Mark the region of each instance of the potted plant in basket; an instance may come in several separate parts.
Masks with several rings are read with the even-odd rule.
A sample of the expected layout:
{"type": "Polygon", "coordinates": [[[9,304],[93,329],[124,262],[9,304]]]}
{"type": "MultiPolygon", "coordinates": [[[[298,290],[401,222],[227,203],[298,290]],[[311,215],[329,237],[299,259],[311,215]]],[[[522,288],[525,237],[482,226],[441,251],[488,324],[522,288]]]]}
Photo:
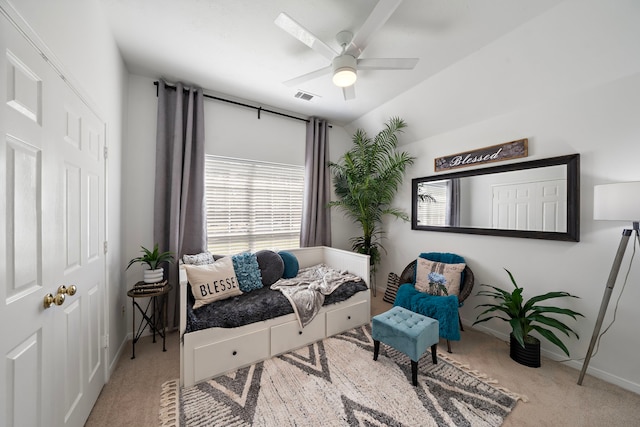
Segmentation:
{"type": "Polygon", "coordinates": [[[392,207],[391,204],[402,181],[405,170],[416,159],[405,152],[396,152],[397,136],[406,126],[404,120],[394,116],[372,140],[363,129],[358,129],[352,137],[353,147],[342,156],[338,163],[330,162],[329,166],[332,172],[335,192],[338,200],[330,202],[328,206],[340,208],[362,228],[362,236],[351,238],[353,251],[369,255],[372,275],[381,257],[380,249],[384,249],[379,241],[382,236],[382,219],[386,214],[408,221],[408,215],[400,209],[392,207]]]}
{"type": "Polygon", "coordinates": [[[144,279],[145,283],[156,283],[162,281],[164,276],[164,270],[161,265],[164,263],[170,263],[174,261],[173,253],[169,251],[164,252],[160,252],[156,242],[152,251],[141,245],[141,251],[144,255],[131,259],[126,269],[128,269],[132,264],[139,263],[148,266],[148,269],[144,269],[144,279]]]}
{"type": "Polygon", "coordinates": [[[492,289],[478,292],[477,296],[487,296],[497,299],[496,303],[481,304],[475,307],[487,307],[477,318],[473,325],[484,322],[494,318],[509,322],[512,329],[510,336],[510,357],[517,362],[529,367],[540,367],[540,343],[539,339],[529,334],[533,331],[537,332],[553,344],[557,346],[569,357],[569,352],[567,348],[554,332],[547,328],[554,328],[568,336],[572,334],[579,338],[576,332],[568,326],[555,318],[546,316],[546,313],[569,316],[576,320],[576,316],[585,316],[570,309],[538,305],[542,301],[562,297],[579,298],[566,292],[550,292],[533,297],[526,301],[522,298],[523,288],[518,286],[510,270],[506,270],[515,288],[511,293],[490,285],[481,285],[492,289]]]}

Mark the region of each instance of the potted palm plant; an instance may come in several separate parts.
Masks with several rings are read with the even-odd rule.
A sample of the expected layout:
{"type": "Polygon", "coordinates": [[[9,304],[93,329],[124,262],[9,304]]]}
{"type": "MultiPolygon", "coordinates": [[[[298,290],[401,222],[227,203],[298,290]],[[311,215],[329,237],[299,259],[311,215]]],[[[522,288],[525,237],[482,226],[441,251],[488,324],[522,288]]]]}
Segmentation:
{"type": "Polygon", "coordinates": [[[518,286],[510,270],[506,270],[515,288],[512,292],[508,292],[498,287],[490,285],[481,285],[492,289],[478,292],[477,296],[486,296],[494,298],[497,302],[482,304],[475,307],[487,307],[484,311],[478,315],[474,325],[496,318],[508,322],[512,329],[510,336],[510,357],[517,362],[529,367],[540,367],[540,340],[529,333],[535,331],[558,347],[569,357],[569,352],[566,346],[550,328],[556,329],[568,336],[572,334],[579,339],[577,333],[568,326],[555,318],[545,315],[549,313],[568,316],[576,320],[577,316],[585,317],[579,313],[569,309],[550,306],[543,306],[538,303],[551,299],[567,297],[579,298],[566,292],[550,292],[533,297],[526,301],[522,298],[523,288],[518,286]]]}
{"type": "Polygon", "coordinates": [[[164,277],[164,270],[161,264],[174,262],[173,252],[168,251],[164,252],[160,252],[157,243],[155,243],[153,251],[141,246],[142,256],[131,259],[126,269],[135,263],[139,263],[147,266],[149,268],[144,270],[144,279],[145,283],[156,283],[162,281],[164,277]]]}
{"type": "Polygon", "coordinates": [[[333,176],[334,189],[338,200],[330,202],[328,206],[340,208],[362,228],[362,235],[351,239],[352,249],[356,252],[369,255],[373,274],[381,258],[380,249],[384,250],[380,240],[383,234],[381,229],[383,216],[388,215],[407,221],[409,216],[401,210],[390,206],[402,181],[405,170],[416,159],[405,152],[396,151],[398,135],[407,124],[401,119],[393,116],[384,127],[372,140],[363,129],[358,129],[352,137],[353,147],[343,155],[337,163],[332,162],[328,163],[333,176]]]}

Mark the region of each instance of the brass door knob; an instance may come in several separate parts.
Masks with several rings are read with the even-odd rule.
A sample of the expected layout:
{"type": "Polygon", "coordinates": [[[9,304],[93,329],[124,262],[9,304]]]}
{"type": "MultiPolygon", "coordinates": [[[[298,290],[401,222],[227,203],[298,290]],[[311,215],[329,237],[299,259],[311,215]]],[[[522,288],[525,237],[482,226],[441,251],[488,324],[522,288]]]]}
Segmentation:
{"type": "Polygon", "coordinates": [[[72,296],[76,293],[77,289],[75,285],[71,285],[68,287],[64,286],[66,285],[61,285],[57,290],[58,295],[59,294],[66,294],[70,296],[72,296]]]}
{"type": "Polygon", "coordinates": [[[57,290],[57,294],[55,296],[49,292],[44,298],[43,304],[45,309],[49,308],[55,304],[59,306],[63,304],[67,295],[72,296],[77,292],[77,288],[74,284],[67,287],[64,285],[60,285],[57,290]]]}
{"type": "Polygon", "coordinates": [[[54,295],[50,293],[48,293],[44,298],[43,305],[45,309],[49,308],[54,305],[58,305],[58,306],[63,304],[65,300],[65,294],[58,294],[54,295]]]}

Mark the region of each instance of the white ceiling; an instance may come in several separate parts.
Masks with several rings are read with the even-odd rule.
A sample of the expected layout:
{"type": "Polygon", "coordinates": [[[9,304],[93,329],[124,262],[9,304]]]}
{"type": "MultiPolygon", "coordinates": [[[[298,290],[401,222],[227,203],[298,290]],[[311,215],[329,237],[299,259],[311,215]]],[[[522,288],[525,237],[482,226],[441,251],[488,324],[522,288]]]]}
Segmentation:
{"type": "Polygon", "coordinates": [[[246,100],[256,106],[271,107],[300,115],[324,117],[337,124],[347,124],[401,93],[406,91],[557,4],[561,0],[405,0],[386,23],[371,39],[361,58],[390,57],[416,57],[421,59],[413,71],[358,71],[355,100],[344,101],[341,89],[332,84],[329,74],[294,87],[287,87],[281,82],[329,65],[327,60],[276,26],[274,20],[280,12],[285,12],[333,48],[340,51],[334,36],[343,29],[356,33],[378,0],[100,0],[129,71],[135,74],[198,85],[208,93],[246,100]],[[318,96],[306,102],[293,97],[298,89],[318,96]]]}

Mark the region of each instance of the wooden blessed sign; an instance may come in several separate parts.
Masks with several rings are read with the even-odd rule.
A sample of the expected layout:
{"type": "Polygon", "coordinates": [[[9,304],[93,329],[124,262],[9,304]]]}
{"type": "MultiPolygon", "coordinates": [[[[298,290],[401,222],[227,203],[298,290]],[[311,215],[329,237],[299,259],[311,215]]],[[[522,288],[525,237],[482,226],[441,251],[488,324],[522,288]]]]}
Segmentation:
{"type": "Polygon", "coordinates": [[[528,156],[528,139],[523,139],[470,151],[455,154],[434,159],[434,170],[437,172],[462,167],[499,161],[524,157],[528,156]]]}

